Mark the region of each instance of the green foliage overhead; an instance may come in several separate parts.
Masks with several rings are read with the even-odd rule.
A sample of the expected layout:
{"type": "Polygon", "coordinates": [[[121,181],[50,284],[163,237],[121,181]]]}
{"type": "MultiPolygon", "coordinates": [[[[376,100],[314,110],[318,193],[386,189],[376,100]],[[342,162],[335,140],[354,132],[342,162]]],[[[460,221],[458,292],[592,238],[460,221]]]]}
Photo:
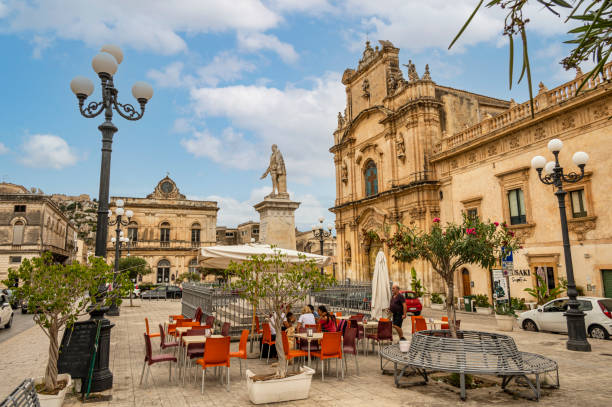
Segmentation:
{"type": "Polygon", "coordinates": [[[128,274],[130,279],[135,280],[139,276],[143,276],[151,273],[152,271],[146,260],[140,257],[134,256],[126,256],[119,259],[119,272],[124,272],[128,274]]]}
{"type": "MultiPolygon", "coordinates": [[[[281,316],[285,311],[285,307],[305,301],[308,294],[313,291],[319,291],[334,283],[334,278],[326,274],[321,274],[315,262],[301,255],[299,263],[289,263],[286,256],[276,252],[273,256],[259,255],[251,256],[249,260],[239,263],[232,262],[227,270],[228,278],[233,277],[230,285],[232,289],[237,291],[241,298],[245,299],[255,307],[260,305],[271,312],[271,321],[277,333],[282,332],[282,321],[281,316]]],[[[282,378],[286,376],[286,370],[282,340],[279,335],[276,341],[276,347],[279,360],[277,368],[277,375],[282,378]]]]}
{"type": "MultiPolygon", "coordinates": [[[[68,265],[55,263],[51,254],[47,252],[40,257],[29,259],[24,259],[19,268],[9,270],[9,277],[2,284],[17,280],[21,283],[14,290],[16,297],[28,302],[28,310],[34,313],[34,320],[42,329],[49,338],[49,355],[45,378],[45,390],[52,391],[57,387],[57,361],[59,354],[59,331],[65,327],[69,329],[77,321],[79,317],[85,315],[87,310],[95,301],[94,297],[100,286],[113,280],[113,270],[102,258],[90,257],[90,265],[75,263],[68,265]]],[[[105,304],[98,304],[98,306],[110,304],[110,297],[105,304]]]]}
{"type": "Polygon", "coordinates": [[[175,283],[180,284],[184,282],[199,282],[201,279],[200,274],[195,272],[183,272],[185,273],[181,273],[177,278],[175,283]]]}
{"type": "Polygon", "coordinates": [[[452,334],[456,336],[454,289],[454,278],[456,273],[463,265],[474,264],[488,270],[498,263],[502,254],[502,247],[506,252],[515,251],[520,247],[517,239],[505,223],[500,224],[496,222],[483,222],[477,217],[471,218],[464,215],[462,224],[448,223],[442,227],[440,219],[435,218],[429,232],[400,225],[398,230],[388,242],[395,260],[409,263],[419,259],[427,260],[432,268],[446,281],[447,291],[446,295],[448,319],[452,334]]]}

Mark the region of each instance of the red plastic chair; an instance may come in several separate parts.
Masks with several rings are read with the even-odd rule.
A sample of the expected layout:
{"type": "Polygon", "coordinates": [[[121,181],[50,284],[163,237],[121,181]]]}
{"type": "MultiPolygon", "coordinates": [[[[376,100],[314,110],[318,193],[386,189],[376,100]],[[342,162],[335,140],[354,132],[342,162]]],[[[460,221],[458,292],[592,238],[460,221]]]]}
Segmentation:
{"type": "MultiPolygon", "coordinates": [[[[157,363],[164,362],[177,362],[177,358],[173,355],[167,354],[152,355],[152,349],[150,337],[144,332],[145,346],[145,357],[142,372],[141,371],[140,385],[142,385],[143,379],[145,375],[145,368],[150,376],[151,374],[151,378],[154,382],[153,376],[150,370],[150,366],[157,363]]],[[[169,363],[169,381],[171,381],[171,369],[172,363],[169,363]]],[[[163,334],[161,337],[163,338],[163,334]]]]}
{"type": "Polygon", "coordinates": [[[415,321],[413,330],[413,334],[420,331],[428,330],[428,328],[426,322],[424,318],[416,318],[415,321]]]}
{"type": "Polygon", "coordinates": [[[363,315],[354,315],[349,321],[349,327],[353,327],[357,329],[356,342],[364,341],[364,345],[362,348],[363,354],[365,354],[365,331],[364,326],[359,324],[363,319],[363,315]]]}
{"type": "MultiPolygon", "coordinates": [[[[378,323],[377,332],[373,334],[367,334],[366,339],[374,341],[378,343],[379,350],[380,352],[381,342],[384,341],[388,341],[392,342],[392,325],[391,321],[381,318],[378,323]]],[[[367,356],[367,350],[366,353],[367,356]]]]}
{"type": "Polygon", "coordinates": [[[287,365],[289,361],[295,358],[300,358],[298,357],[306,358],[308,355],[308,353],[302,350],[296,349],[290,349],[288,337],[286,331],[283,331],[282,334],[283,348],[287,365]]]}
{"type": "Polygon", "coordinates": [[[221,335],[224,336],[229,336],[230,334],[230,328],[231,326],[229,322],[224,322],[221,329],[221,335]]]}
{"type": "Polygon", "coordinates": [[[205,377],[206,369],[210,367],[226,367],[227,375],[227,391],[229,391],[230,381],[230,370],[229,372],[230,364],[230,337],[227,336],[222,338],[208,338],[206,342],[205,350],[203,358],[197,360],[196,363],[202,366],[202,385],[201,392],[204,393],[205,377]]]}
{"type": "Polygon", "coordinates": [[[417,319],[421,319],[424,320],[424,317],[422,316],[416,316],[412,315],[411,318],[411,325],[412,333],[416,332],[415,331],[415,324],[417,319]]]}
{"type": "Polygon", "coordinates": [[[247,351],[246,347],[250,330],[244,329],[241,334],[239,345],[239,350],[236,352],[230,352],[229,358],[238,358],[240,365],[240,374],[242,378],[242,360],[245,359],[245,372],[248,368],[247,361],[247,351]]]}
{"type": "MultiPolygon", "coordinates": [[[[263,334],[261,344],[263,350],[263,345],[267,344],[268,346],[267,363],[269,363],[269,357],[270,351],[269,347],[275,345],[275,341],[271,339],[271,332],[269,323],[264,323],[263,326],[263,334]]],[[[260,352],[260,361],[262,357],[262,352],[260,352]]]]}
{"type": "MultiPolygon", "coordinates": [[[[336,359],[336,372],[338,378],[338,368],[337,363],[339,359],[342,363],[342,341],[341,332],[324,332],[321,342],[321,351],[317,352],[311,352],[311,356],[318,357],[322,365],[321,373],[322,381],[324,381],[325,360],[336,359]]],[[[342,369],[342,378],[344,378],[344,370],[342,369]]],[[[317,366],[318,368],[318,361],[317,366]]]]}
{"type": "MultiPolygon", "coordinates": [[[[344,335],[343,346],[343,351],[344,355],[353,354],[355,358],[356,370],[357,375],[359,375],[358,357],[357,340],[358,331],[357,327],[351,326],[347,327],[344,335]]],[[[346,358],[344,360],[344,365],[348,373],[348,368],[346,358]]]]}
{"type": "Polygon", "coordinates": [[[168,348],[175,348],[179,346],[178,342],[174,341],[170,342],[166,342],[166,336],[164,332],[162,324],[159,324],[160,336],[160,348],[164,350],[168,348]]]}
{"type": "Polygon", "coordinates": [[[193,320],[194,321],[199,323],[197,324],[201,324],[201,319],[203,315],[203,311],[202,311],[201,307],[197,307],[193,320]]]}
{"type": "Polygon", "coordinates": [[[210,315],[206,317],[205,324],[206,325],[210,327],[210,329],[213,329],[214,331],[214,323],[215,317],[211,315],[210,315]]]}
{"type": "Polygon", "coordinates": [[[151,334],[150,332],[148,318],[145,318],[146,333],[150,338],[159,337],[160,337],[160,333],[155,333],[151,334]]]}

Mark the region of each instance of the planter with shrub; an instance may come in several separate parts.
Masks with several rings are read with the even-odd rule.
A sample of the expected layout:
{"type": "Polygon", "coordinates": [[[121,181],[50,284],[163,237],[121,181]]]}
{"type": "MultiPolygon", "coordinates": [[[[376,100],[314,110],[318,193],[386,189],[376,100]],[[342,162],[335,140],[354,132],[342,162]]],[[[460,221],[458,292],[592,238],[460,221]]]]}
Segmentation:
{"type": "Polygon", "coordinates": [[[474,303],[476,310],[476,312],[480,314],[491,315],[493,311],[492,312],[491,306],[488,301],[488,296],[484,294],[479,294],[475,296],[474,297],[474,303]]]}
{"type": "Polygon", "coordinates": [[[443,304],[444,302],[442,297],[440,293],[432,293],[431,296],[431,308],[437,310],[441,310],[445,309],[443,304]]]}

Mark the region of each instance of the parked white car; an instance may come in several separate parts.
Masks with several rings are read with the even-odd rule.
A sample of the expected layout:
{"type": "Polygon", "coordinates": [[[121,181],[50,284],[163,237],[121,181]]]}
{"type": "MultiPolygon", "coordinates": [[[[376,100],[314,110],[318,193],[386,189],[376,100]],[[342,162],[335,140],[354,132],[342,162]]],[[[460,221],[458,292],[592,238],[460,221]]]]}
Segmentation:
{"type": "Polygon", "coordinates": [[[10,306],[8,298],[4,294],[0,294],[0,327],[9,328],[11,327],[13,319],[13,311],[11,306],[10,306]]]}
{"type": "MultiPolygon", "coordinates": [[[[567,333],[567,322],[564,314],[568,307],[568,296],[550,301],[534,310],[527,311],[520,314],[518,318],[519,326],[526,330],[533,331],[547,331],[563,333],[567,333]]],[[[612,298],[584,297],[577,297],[580,304],[580,308],[585,314],[585,323],[588,334],[593,338],[602,339],[608,339],[612,333],[612,298]]]]}

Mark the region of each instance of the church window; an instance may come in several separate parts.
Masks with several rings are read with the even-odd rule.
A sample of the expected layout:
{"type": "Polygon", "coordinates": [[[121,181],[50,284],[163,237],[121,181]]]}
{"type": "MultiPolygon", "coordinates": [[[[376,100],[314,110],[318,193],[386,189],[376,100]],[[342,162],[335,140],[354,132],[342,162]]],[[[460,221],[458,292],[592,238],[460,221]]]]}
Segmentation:
{"type": "Polygon", "coordinates": [[[378,189],[377,168],[375,162],[371,160],[366,163],[364,175],[365,175],[365,188],[366,196],[370,196],[378,194],[378,189]]]}
{"type": "Polygon", "coordinates": [[[192,246],[195,245],[199,245],[200,241],[200,238],[201,228],[199,223],[195,223],[192,225],[191,232],[191,240],[192,246]]]}
{"type": "Polygon", "coordinates": [[[128,237],[132,243],[138,242],[138,225],[137,223],[133,221],[129,223],[128,228],[128,237]]]}
{"type": "Polygon", "coordinates": [[[21,245],[23,242],[24,223],[22,221],[18,221],[14,223],[13,228],[13,245],[21,245]]]}
{"type": "Polygon", "coordinates": [[[508,197],[510,217],[510,224],[513,225],[519,224],[523,224],[527,223],[526,218],[526,212],[525,208],[524,195],[522,189],[519,188],[508,191],[508,197]]]}
{"type": "Polygon", "coordinates": [[[161,245],[166,247],[169,246],[170,238],[170,224],[166,222],[165,222],[161,224],[160,229],[160,239],[161,245]]]}
{"type": "Polygon", "coordinates": [[[158,284],[163,283],[167,283],[169,282],[170,272],[170,265],[169,261],[164,259],[164,260],[159,261],[157,265],[157,282],[158,284]]]}
{"type": "Polygon", "coordinates": [[[189,273],[198,273],[199,271],[199,269],[197,259],[193,258],[195,259],[190,260],[190,261],[188,265],[188,269],[189,273]]]}

